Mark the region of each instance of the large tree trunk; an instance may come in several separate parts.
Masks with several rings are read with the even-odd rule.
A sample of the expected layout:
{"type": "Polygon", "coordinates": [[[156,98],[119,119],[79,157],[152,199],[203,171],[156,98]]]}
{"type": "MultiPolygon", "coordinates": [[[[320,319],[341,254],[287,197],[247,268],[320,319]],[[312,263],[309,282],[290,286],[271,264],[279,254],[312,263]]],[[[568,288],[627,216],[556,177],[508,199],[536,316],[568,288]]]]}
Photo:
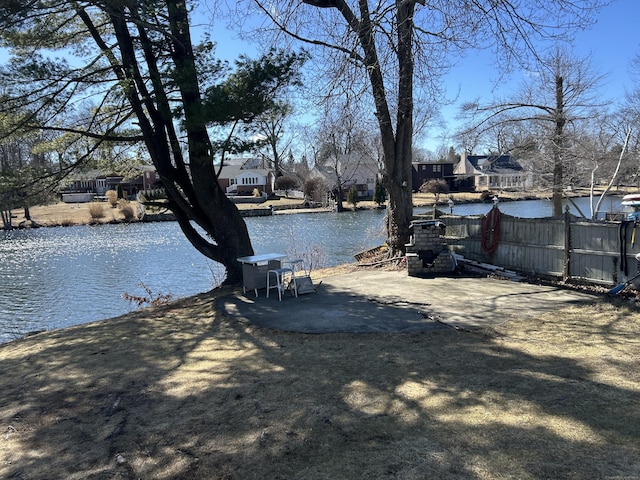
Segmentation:
{"type": "Polygon", "coordinates": [[[387,208],[387,242],[394,254],[404,254],[408,242],[410,233],[409,226],[413,216],[413,209],[411,191],[404,187],[400,186],[395,182],[390,182],[388,187],[389,195],[389,200],[387,208]]]}
{"type": "Polygon", "coordinates": [[[172,210],[178,220],[179,224],[187,239],[204,255],[224,265],[227,273],[225,284],[234,285],[242,283],[242,267],[236,258],[254,254],[246,224],[238,209],[226,196],[222,190],[218,191],[215,195],[210,195],[207,202],[201,204],[199,209],[206,218],[206,223],[202,217],[198,223],[206,226],[206,230],[216,242],[214,246],[199,233],[194,226],[188,212],[180,208],[176,208],[175,203],[170,201],[172,210]]]}
{"type": "Polygon", "coordinates": [[[304,3],[318,7],[329,7],[337,8],[352,30],[357,33],[360,45],[364,53],[363,64],[367,72],[372,91],[381,138],[384,160],[383,184],[389,195],[387,214],[387,242],[394,254],[403,254],[409,239],[409,226],[413,217],[411,164],[412,160],[413,116],[413,86],[414,74],[413,51],[413,37],[414,31],[413,16],[415,8],[415,1],[396,1],[398,43],[396,49],[399,75],[397,88],[398,104],[395,133],[393,128],[394,122],[389,109],[386,89],[373,33],[373,26],[367,0],[358,1],[360,17],[358,19],[345,0],[320,1],[316,0],[303,0],[304,3]]]}
{"type": "MultiPolygon", "coordinates": [[[[242,280],[242,267],[236,258],[254,253],[246,225],[238,209],[226,196],[219,184],[213,161],[213,151],[206,125],[203,121],[202,100],[189,30],[187,11],[183,4],[174,6],[168,1],[170,28],[176,40],[173,44],[173,59],[181,74],[177,82],[183,102],[190,166],[190,181],[188,185],[193,191],[180,192],[176,189],[171,189],[175,199],[181,201],[185,192],[190,206],[177,215],[182,229],[195,247],[202,253],[225,266],[227,273],[226,284],[239,284],[242,280]],[[190,221],[195,221],[215,240],[215,246],[201,235],[195,233],[190,221]]],[[[176,202],[171,202],[175,205],[181,206],[176,202]]]]}
{"type": "MultiPolygon", "coordinates": [[[[253,249],[244,219],[235,204],[228,198],[223,190],[218,184],[216,172],[206,148],[208,144],[208,136],[204,126],[198,135],[194,132],[190,140],[194,142],[191,157],[191,172],[195,197],[192,202],[191,214],[191,220],[198,218],[198,222],[215,241],[216,247],[200,235],[193,238],[192,242],[196,248],[204,254],[225,266],[227,273],[226,284],[239,284],[242,280],[242,266],[236,259],[241,256],[253,255],[253,249]]],[[[181,223],[182,229],[187,233],[192,226],[181,223]]]]}
{"type": "MultiPolygon", "coordinates": [[[[409,227],[413,216],[412,187],[412,155],[413,129],[413,88],[414,74],[413,51],[413,15],[415,7],[415,2],[396,2],[398,21],[398,49],[397,53],[399,73],[397,90],[398,98],[398,107],[396,129],[395,156],[392,183],[395,187],[394,201],[389,203],[392,223],[388,241],[394,250],[404,254],[409,239],[410,231],[409,227]]],[[[387,171],[390,166],[387,161],[387,171]]]]}
{"type": "Polygon", "coordinates": [[[336,212],[344,212],[343,194],[344,194],[341,184],[334,190],[336,212]]]}
{"type": "Polygon", "coordinates": [[[552,205],[553,215],[558,217],[562,215],[562,204],[564,181],[563,149],[564,147],[564,126],[566,121],[564,113],[563,76],[556,75],[555,95],[556,99],[555,120],[555,129],[552,150],[553,148],[553,175],[552,198],[552,205]]]}
{"type": "MultiPolygon", "coordinates": [[[[411,163],[412,159],[413,116],[413,13],[415,6],[414,2],[397,2],[398,26],[398,46],[397,53],[399,76],[397,88],[398,100],[398,108],[395,133],[393,127],[393,121],[389,110],[385,85],[376,48],[367,2],[363,0],[360,4],[361,18],[357,29],[361,45],[365,54],[364,60],[372,89],[384,156],[383,184],[389,193],[389,200],[387,212],[387,242],[394,254],[403,254],[410,235],[409,227],[413,216],[411,163]]],[[[345,16],[348,21],[353,25],[353,20],[345,16]]]]}
{"type": "Polygon", "coordinates": [[[115,4],[107,10],[116,36],[121,57],[120,62],[115,58],[86,13],[79,9],[79,14],[100,46],[112,63],[112,68],[121,81],[125,94],[135,113],[151,158],[163,182],[169,201],[169,205],[186,237],[201,253],[224,266],[228,275],[224,284],[239,284],[242,280],[242,269],[237,257],[254,254],[246,225],[238,209],[226,196],[217,181],[216,169],[213,164],[213,150],[204,120],[202,100],[189,29],[186,5],[181,2],[167,2],[169,23],[172,35],[169,39],[172,59],[180,75],[175,78],[175,88],[180,94],[184,117],[182,128],[186,134],[188,159],[184,158],[169,99],[158,64],[154,41],[149,37],[135,7],[115,4]],[[136,20],[138,37],[134,42],[132,31],[126,20],[130,17],[136,20]],[[148,70],[146,75],[142,75],[141,54],[148,70]],[[194,224],[202,228],[205,234],[198,230],[194,224]],[[136,45],[140,45],[141,51],[136,51],[136,45]]]}

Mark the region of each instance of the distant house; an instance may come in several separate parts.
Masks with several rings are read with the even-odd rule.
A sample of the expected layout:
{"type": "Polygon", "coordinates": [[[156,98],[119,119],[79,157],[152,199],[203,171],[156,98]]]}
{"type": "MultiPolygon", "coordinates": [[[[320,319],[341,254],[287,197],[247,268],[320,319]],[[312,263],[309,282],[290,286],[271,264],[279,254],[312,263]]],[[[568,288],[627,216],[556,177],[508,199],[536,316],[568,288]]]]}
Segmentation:
{"type": "Polygon", "coordinates": [[[457,180],[459,184],[467,184],[474,189],[478,191],[487,190],[523,190],[532,187],[532,179],[530,174],[510,155],[497,155],[493,156],[489,155],[469,155],[462,153],[460,161],[453,171],[454,176],[457,180]]]}
{"type": "Polygon", "coordinates": [[[221,188],[229,195],[252,196],[255,188],[269,195],[273,193],[275,177],[272,171],[265,166],[263,159],[249,158],[249,159],[244,158],[240,159],[232,159],[222,167],[218,178],[218,182],[221,188]]]}
{"type": "Polygon", "coordinates": [[[63,199],[68,197],[71,194],[86,193],[99,197],[103,197],[108,190],[120,190],[125,198],[134,198],[138,191],[152,189],[157,187],[159,181],[159,177],[153,166],[141,166],[136,168],[139,173],[129,178],[122,175],[110,174],[106,175],[96,170],[79,173],[71,176],[68,181],[60,190],[63,199]]]}
{"type": "Polygon", "coordinates": [[[96,178],[99,173],[98,171],[88,171],[84,172],[80,172],[70,175],[64,185],[60,189],[60,193],[68,194],[79,193],[96,193],[96,178]]]}
{"type": "Polygon", "coordinates": [[[430,180],[435,179],[444,179],[447,183],[451,191],[456,191],[454,183],[455,178],[453,174],[454,167],[454,163],[448,162],[421,162],[412,164],[412,189],[417,192],[421,185],[430,180]]]}
{"type": "Polygon", "coordinates": [[[143,190],[150,190],[158,187],[160,183],[160,178],[154,166],[143,166],[139,168],[141,172],[142,180],[142,186],[143,190]]]}
{"type": "Polygon", "coordinates": [[[101,175],[96,178],[96,195],[103,196],[109,190],[120,190],[125,198],[133,198],[139,191],[157,188],[160,180],[154,166],[145,165],[136,167],[138,174],[134,176],[127,176],[111,174],[109,175],[101,175]]]}
{"type": "Polygon", "coordinates": [[[343,193],[343,200],[346,199],[346,195],[351,186],[355,186],[359,197],[373,197],[376,179],[379,175],[379,166],[377,161],[370,157],[363,155],[342,155],[335,162],[329,161],[323,164],[314,166],[309,175],[310,178],[318,178],[324,181],[331,192],[337,192],[339,186],[341,185],[343,193]]]}

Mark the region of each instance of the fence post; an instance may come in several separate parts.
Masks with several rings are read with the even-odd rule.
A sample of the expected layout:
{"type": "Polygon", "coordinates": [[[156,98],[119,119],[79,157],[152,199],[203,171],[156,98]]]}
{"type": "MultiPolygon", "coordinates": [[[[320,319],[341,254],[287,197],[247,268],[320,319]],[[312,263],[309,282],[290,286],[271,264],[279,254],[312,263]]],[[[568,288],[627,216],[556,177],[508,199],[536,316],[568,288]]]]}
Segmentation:
{"type": "Polygon", "coordinates": [[[571,244],[571,235],[570,218],[569,207],[568,204],[565,208],[564,219],[564,253],[563,276],[563,281],[567,281],[570,277],[570,266],[571,244]]]}

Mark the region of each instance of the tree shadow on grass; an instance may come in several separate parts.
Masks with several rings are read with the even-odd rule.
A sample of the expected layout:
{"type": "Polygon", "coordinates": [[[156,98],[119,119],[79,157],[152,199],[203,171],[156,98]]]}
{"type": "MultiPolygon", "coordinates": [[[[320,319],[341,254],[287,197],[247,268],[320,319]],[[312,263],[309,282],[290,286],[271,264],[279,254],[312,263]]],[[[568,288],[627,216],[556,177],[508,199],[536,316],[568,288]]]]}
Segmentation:
{"type": "MultiPolygon", "coordinates": [[[[403,478],[597,478],[638,475],[640,453],[638,392],[632,381],[602,382],[600,366],[537,344],[534,337],[512,340],[451,330],[401,334],[299,334],[260,329],[215,314],[216,293],[184,300],[171,306],[138,312],[133,315],[54,332],[0,347],[3,397],[0,407],[4,444],[0,474],[9,478],[265,478],[403,478]]],[[[621,329],[620,319],[601,322],[575,316],[576,329],[567,328],[567,341],[576,344],[605,335],[617,354],[628,354],[610,368],[637,376],[637,342],[629,346],[628,330],[621,329]]],[[[402,307],[386,305],[384,315],[400,313],[402,307]]]]}

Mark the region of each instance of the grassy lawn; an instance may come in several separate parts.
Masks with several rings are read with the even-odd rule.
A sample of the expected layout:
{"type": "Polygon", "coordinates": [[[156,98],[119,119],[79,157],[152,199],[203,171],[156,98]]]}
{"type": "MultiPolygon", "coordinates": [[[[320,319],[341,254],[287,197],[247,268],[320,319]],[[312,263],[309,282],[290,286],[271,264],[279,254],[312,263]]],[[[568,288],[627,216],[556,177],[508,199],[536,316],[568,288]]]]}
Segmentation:
{"type": "Polygon", "coordinates": [[[217,291],[164,306],[138,311],[123,317],[46,333],[0,346],[0,430],[0,477],[39,479],[137,478],[146,479],[555,479],[640,478],[640,316],[636,310],[602,301],[527,320],[507,319],[490,330],[471,333],[452,329],[418,334],[366,335],[336,334],[308,335],[262,330],[224,318],[215,308],[217,291]]]}

